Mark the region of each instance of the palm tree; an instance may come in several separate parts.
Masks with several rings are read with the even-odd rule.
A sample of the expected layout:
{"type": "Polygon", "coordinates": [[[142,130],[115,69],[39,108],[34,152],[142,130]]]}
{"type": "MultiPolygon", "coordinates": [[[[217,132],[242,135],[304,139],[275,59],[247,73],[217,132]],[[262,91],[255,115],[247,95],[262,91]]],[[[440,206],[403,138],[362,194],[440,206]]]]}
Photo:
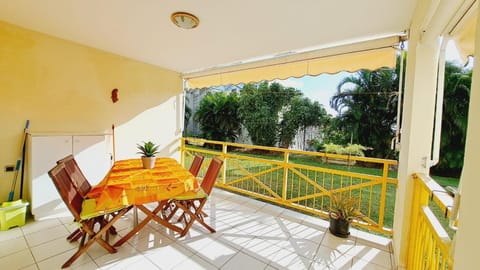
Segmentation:
{"type": "Polygon", "coordinates": [[[237,94],[233,93],[227,94],[224,92],[218,92],[214,93],[208,93],[201,101],[197,111],[194,116],[196,121],[199,121],[204,138],[221,141],[235,141],[240,131],[241,123],[238,112],[239,104],[237,94]]]}
{"type": "Polygon", "coordinates": [[[464,69],[450,62],[446,62],[445,69],[444,94],[442,122],[441,149],[440,147],[441,152],[439,164],[434,169],[435,172],[443,175],[456,176],[460,174],[463,164],[468,116],[468,111],[470,95],[470,89],[472,77],[472,71],[464,69]]]}
{"type": "Polygon", "coordinates": [[[388,158],[393,157],[394,152],[390,150],[390,143],[391,139],[394,135],[393,127],[396,119],[398,90],[398,76],[394,69],[386,68],[382,68],[374,71],[360,70],[354,75],[344,78],[339,84],[337,88],[337,93],[330,99],[330,106],[336,110],[339,114],[338,119],[338,126],[344,133],[349,134],[352,142],[373,148],[372,152],[372,156],[384,158],[388,158]]]}

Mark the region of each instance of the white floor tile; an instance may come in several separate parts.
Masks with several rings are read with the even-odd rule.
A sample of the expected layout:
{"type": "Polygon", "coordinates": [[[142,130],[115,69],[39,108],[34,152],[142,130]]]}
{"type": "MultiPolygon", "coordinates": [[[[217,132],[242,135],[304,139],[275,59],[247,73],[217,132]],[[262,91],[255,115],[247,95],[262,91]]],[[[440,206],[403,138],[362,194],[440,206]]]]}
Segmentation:
{"type": "Polygon", "coordinates": [[[274,245],[260,238],[254,238],[246,244],[244,248],[240,251],[254,257],[268,264],[275,258],[276,254],[277,254],[283,250],[282,248],[274,245]]]}
{"type": "Polygon", "coordinates": [[[104,270],[109,269],[113,270],[122,269],[130,269],[134,270],[139,269],[145,270],[150,269],[159,269],[158,267],[145,257],[142,255],[131,255],[133,256],[128,256],[123,258],[120,260],[114,260],[106,261],[101,264],[100,269],[104,270]]]}
{"type": "Polygon", "coordinates": [[[11,254],[16,253],[23,250],[28,250],[28,246],[26,241],[24,237],[20,237],[5,241],[0,242],[0,258],[7,256],[11,254]]]}
{"type": "Polygon", "coordinates": [[[2,269],[21,269],[21,268],[33,265],[35,262],[32,256],[30,251],[27,249],[11,254],[7,256],[0,258],[0,264],[2,267],[2,269]]]}
{"type": "Polygon", "coordinates": [[[358,232],[356,238],[356,244],[359,245],[363,245],[377,248],[383,250],[387,252],[391,252],[391,239],[384,237],[376,235],[371,234],[366,232],[358,232]]]}
{"type": "Polygon", "coordinates": [[[69,243],[66,239],[62,238],[58,238],[53,240],[31,248],[31,251],[36,261],[40,262],[48,258],[52,257],[70,250],[76,249],[79,245],[76,243],[69,243]]]}
{"type": "Polygon", "coordinates": [[[104,255],[94,259],[97,264],[103,268],[106,267],[108,268],[113,265],[123,265],[123,261],[127,261],[126,263],[134,262],[144,256],[134,248],[128,244],[125,244],[118,248],[116,253],[107,253],[104,255]]]}
{"type": "MultiPolygon", "coordinates": [[[[74,249],[48,258],[40,262],[38,262],[38,266],[40,270],[60,269],[63,264],[78,250],[74,249]]],[[[96,269],[91,267],[93,262],[91,258],[87,255],[83,255],[76,259],[72,264],[69,269],[96,269]],[[89,267],[91,268],[86,268],[89,267]]]]}
{"type": "Polygon", "coordinates": [[[346,253],[352,255],[356,258],[369,263],[373,263],[384,267],[391,267],[392,263],[391,262],[391,258],[390,253],[387,252],[376,248],[363,246],[354,246],[356,247],[350,250],[346,253]]]}
{"type": "Polygon", "coordinates": [[[321,243],[322,246],[325,246],[338,251],[342,253],[346,253],[348,250],[352,249],[355,245],[355,240],[353,237],[345,238],[340,238],[335,236],[330,233],[326,233],[321,243]]]}
{"type": "MultiPolygon", "coordinates": [[[[194,225],[186,236],[182,237],[155,222],[151,222],[113,254],[109,254],[103,247],[95,243],[88,249],[87,253],[79,257],[70,269],[132,269],[136,270],[163,269],[272,269],[391,269],[391,240],[354,229],[351,236],[345,239],[334,236],[328,232],[328,221],[257,201],[221,190],[216,189],[205,208],[208,215],[206,221],[216,229],[217,233],[211,233],[198,223],[194,225]]],[[[58,269],[77,249],[77,243],[70,244],[65,239],[68,234],[76,228],[69,217],[37,221],[30,221],[24,226],[0,232],[0,264],[2,269],[58,269]]],[[[110,237],[111,244],[130,231],[133,225],[133,214],[129,213],[115,224],[119,235],[110,237]]],[[[145,216],[139,212],[140,220],[145,216]]]]}
{"type": "Polygon", "coordinates": [[[53,227],[57,226],[62,225],[61,221],[56,218],[52,219],[48,219],[39,221],[28,220],[25,225],[21,227],[22,230],[25,235],[35,232],[36,232],[53,227]]]}
{"type": "Polygon", "coordinates": [[[19,269],[23,270],[38,270],[38,268],[36,264],[34,264],[29,266],[21,268],[19,269]]]}
{"type": "Polygon", "coordinates": [[[14,227],[16,228],[12,228],[6,231],[0,231],[0,243],[4,241],[10,240],[13,239],[20,237],[23,237],[23,232],[20,227],[14,227]]]}
{"type": "Polygon", "coordinates": [[[319,247],[319,244],[305,239],[291,238],[288,239],[284,241],[279,241],[275,243],[274,244],[283,248],[291,252],[296,253],[308,259],[312,259],[316,256],[318,247],[319,247]]]}
{"type": "Polygon", "coordinates": [[[138,251],[143,252],[150,250],[167,246],[175,242],[171,239],[162,233],[154,231],[149,230],[147,234],[144,232],[139,232],[141,233],[141,237],[132,237],[128,242],[131,246],[135,247],[138,251]]]}
{"type": "Polygon", "coordinates": [[[276,267],[280,269],[308,269],[312,263],[312,259],[308,259],[301,255],[300,254],[288,251],[289,250],[282,249],[273,256],[270,260],[270,265],[276,267]]]}
{"type": "Polygon", "coordinates": [[[178,264],[173,267],[172,269],[179,270],[188,270],[197,269],[208,270],[219,269],[208,262],[199,257],[199,256],[194,255],[185,260],[178,264]]]}
{"type": "Polygon", "coordinates": [[[388,267],[382,266],[371,262],[360,259],[353,258],[353,263],[351,269],[360,270],[358,269],[367,270],[383,270],[392,269],[391,265],[390,267],[388,267]]]}
{"type": "Polygon", "coordinates": [[[66,229],[64,225],[62,225],[64,224],[44,229],[40,231],[35,232],[25,235],[25,237],[30,247],[34,247],[54,239],[62,238],[66,239],[70,232],[66,229]]]}
{"type": "Polygon", "coordinates": [[[217,267],[220,267],[224,264],[236,254],[238,250],[231,247],[218,241],[214,241],[205,246],[200,247],[195,249],[196,250],[195,255],[207,261],[217,267]]]}
{"type": "Polygon", "coordinates": [[[170,269],[175,266],[187,260],[194,254],[189,250],[177,244],[173,244],[171,245],[151,250],[150,250],[144,255],[156,265],[162,269],[170,269]]]}
{"type": "MultiPolygon", "coordinates": [[[[314,264],[323,265],[330,265],[335,261],[340,258],[343,254],[343,253],[337,250],[327,247],[320,245],[317,250],[315,255],[313,259],[316,263],[314,264]]],[[[317,269],[319,268],[314,268],[317,269]]]]}
{"type": "Polygon", "coordinates": [[[267,264],[257,259],[242,252],[238,252],[240,253],[237,253],[229,260],[222,266],[222,269],[237,270],[258,269],[263,269],[267,267],[267,264]]]}

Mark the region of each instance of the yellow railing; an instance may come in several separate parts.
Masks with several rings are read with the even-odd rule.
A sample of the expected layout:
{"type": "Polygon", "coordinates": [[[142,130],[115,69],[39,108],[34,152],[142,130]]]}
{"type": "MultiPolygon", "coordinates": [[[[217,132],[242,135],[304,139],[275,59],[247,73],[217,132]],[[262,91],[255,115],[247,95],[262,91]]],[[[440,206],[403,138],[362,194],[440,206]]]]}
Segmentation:
{"type": "Polygon", "coordinates": [[[358,206],[365,217],[360,221],[355,222],[355,225],[388,235],[392,235],[393,214],[395,193],[397,183],[396,171],[390,171],[397,166],[397,161],[380,159],[291,150],[281,148],[267,147],[212,141],[190,138],[182,138],[181,148],[182,154],[182,162],[185,166],[189,166],[195,153],[200,153],[206,157],[204,164],[203,174],[210,156],[221,156],[224,160],[223,172],[215,186],[320,216],[327,217],[331,196],[336,193],[347,192],[351,195],[359,198],[358,206]],[[370,168],[355,166],[350,164],[356,163],[368,164],[370,168]],[[345,162],[350,165],[338,165],[331,163],[345,162]]]}
{"type": "Polygon", "coordinates": [[[453,261],[450,255],[451,240],[447,232],[442,225],[440,219],[434,215],[434,211],[428,202],[430,202],[437,206],[447,218],[450,214],[450,207],[454,200],[447,194],[443,188],[427,175],[413,174],[414,188],[414,195],[412,207],[412,215],[410,232],[409,251],[407,265],[407,269],[417,270],[418,269],[452,269],[453,261]]]}

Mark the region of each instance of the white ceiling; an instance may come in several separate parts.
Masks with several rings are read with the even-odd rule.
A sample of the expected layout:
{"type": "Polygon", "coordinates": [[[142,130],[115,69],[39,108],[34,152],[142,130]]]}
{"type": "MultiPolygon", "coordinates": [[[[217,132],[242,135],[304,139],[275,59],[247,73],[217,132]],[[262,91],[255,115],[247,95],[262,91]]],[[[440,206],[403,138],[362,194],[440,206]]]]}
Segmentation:
{"type": "Polygon", "coordinates": [[[253,58],[364,40],[399,33],[409,28],[417,0],[40,0],[0,0],[0,20],[89,46],[180,72],[184,73],[213,67],[253,58]],[[195,14],[200,20],[200,25],[191,31],[178,28],[171,23],[170,15],[177,11],[185,11],[195,14]]]}

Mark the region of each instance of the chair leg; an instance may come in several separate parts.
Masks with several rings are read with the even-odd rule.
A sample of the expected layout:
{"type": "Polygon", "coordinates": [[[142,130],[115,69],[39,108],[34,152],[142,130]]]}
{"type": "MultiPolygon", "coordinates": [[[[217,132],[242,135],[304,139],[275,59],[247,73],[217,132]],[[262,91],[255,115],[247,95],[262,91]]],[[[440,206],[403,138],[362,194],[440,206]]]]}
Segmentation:
{"type": "Polygon", "coordinates": [[[195,221],[197,221],[210,231],[212,233],[216,232],[216,230],[206,223],[201,215],[203,206],[204,206],[207,200],[206,197],[205,199],[201,199],[198,207],[193,207],[189,204],[187,203],[185,204],[180,201],[176,201],[175,204],[184,211],[184,214],[188,214],[190,216],[190,220],[186,223],[184,229],[181,233],[180,237],[181,237],[185,236],[195,221]],[[192,213],[192,209],[196,210],[194,211],[196,212],[192,213]]]}
{"type": "Polygon", "coordinates": [[[76,242],[74,241],[78,241],[78,240],[81,236],[82,238],[83,232],[81,229],[77,229],[71,233],[67,238],[67,240],[71,243],[76,242]]]}
{"type": "MultiPolygon", "coordinates": [[[[78,241],[82,236],[84,232],[80,229],[77,229],[71,233],[67,238],[67,240],[71,243],[78,241]]],[[[97,222],[99,223],[101,227],[105,226],[108,222],[108,217],[103,217],[105,218],[98,218],[97,222]]],[[[117,232],[115,227],[113,226],[111,226],[108,231],[110,235],[117,235],[117,232]]],[[[113,218],[116,215],[112,214],[111,214],[113,218]]],[[[108,242],[108,233],[106,236],[108,242]]]]}
{"type": "Polygon", "coordinates": [[[79,257],[86,252],[89,247],[95,242],[96,242],[106,249],[110,253],[114,253],[118,251],[103,239],[102,240],[102,235],[108,232],[109,228],[122,216],[132,208],[130,207],[123,209],[113,218],[108,223],[101,227],[99,231],[95,233],[94,228],[95,222],[96,222],[95,218],[85,221],[81,223],[82,229],[84,232],[80,243],[77,252],[72,255],[62,266],[62,268],[68,267],[79,257]],[[85,239],[88,235],[89,239],[85,244],[85,239]]]}

